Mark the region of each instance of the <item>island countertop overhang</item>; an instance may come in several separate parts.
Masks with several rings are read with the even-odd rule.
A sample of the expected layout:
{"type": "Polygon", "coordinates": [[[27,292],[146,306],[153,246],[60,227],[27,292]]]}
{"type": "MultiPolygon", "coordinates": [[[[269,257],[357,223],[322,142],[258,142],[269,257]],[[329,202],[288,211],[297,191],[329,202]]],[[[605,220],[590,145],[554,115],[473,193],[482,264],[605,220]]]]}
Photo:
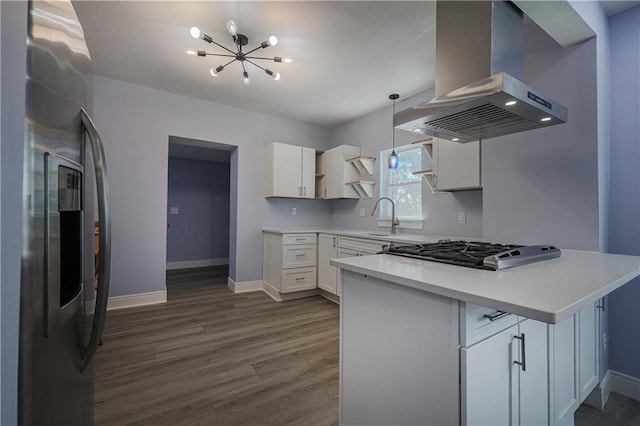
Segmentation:
{"type": "Polygon", "coordinates": [[[640,257],[563,249],[562,255],[558,258],[498,271],[490,271],[463,267],[390,255],[363,256],[331,260],[330,264],[345,270],[367,275],[397,284],[455,299],[496,309],[551,324],[558,323],[640,275],[640,257]]]}

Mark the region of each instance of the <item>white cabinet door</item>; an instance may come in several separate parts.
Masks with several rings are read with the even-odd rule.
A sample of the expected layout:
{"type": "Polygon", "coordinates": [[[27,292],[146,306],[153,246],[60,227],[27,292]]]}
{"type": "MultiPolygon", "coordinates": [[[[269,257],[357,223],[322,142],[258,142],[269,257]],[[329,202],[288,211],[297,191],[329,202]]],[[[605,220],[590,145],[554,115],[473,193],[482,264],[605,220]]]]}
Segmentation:
{"type": "Polygon", "coordinates": [[[462,424],[471,425],[542,425],[548,422],[548,378],[547,325],[533,320],[525,320],[493,336],[461,350],[461,371],[462,385],[461,390],[462,424]]]}
{"type": "MultiPolygon", "coordinates": [[[[529,319],[519,323],[520,337],[524,336],[524,344],[523,349],[525,354],[524,361],[525,367],[521,367],[519,372],[520,378],[519,411],[520,415],[519,425],[543,425],[548,423],[548,356],[547,333],[547,324],[529,319]]],[[[522,344],[522,340],[517,343],[522,344]]]]}
{"type": "Polygon", "coordinates": [[[515,325],[489,338],[461,350],[461,425],[507,425],[516,423],[518,417],[517,408],[518,372],[519,366],[513,363],[518,357],[519,344],[513,337],[518,335],[518,326],[515,325]]]}
{"type": "Polygon", "coordinates": [[[270,143],[267,148],[267,155],[269,164],[267,166],[267,196],[280,197],[288,197],[299,198],[301,194],[302,164],[302,154],[301,147],[278,143],[270,143]]]}
{"type": "Polygon", "coordinates": [[[598,309],[595,304],[586,307],[579,311],[578,315],[579,331],[579,341],[578,345],[579,351],[578,375],[579,381],[580,403],[582,403],[599,382],[599,359],[598,355],[599,339],[598,340],[599,332],[598,309]]]}
{"type": "Polygon", "coordinates": [[[437,149],[434,153],[435,160],[434,169],[434,174],[437,176],[436,185],[438,191],[473,189],[481,188],[480,157],[480,142],[476,141],[462,144],[441,139],[437,139],[437,149]]]}
{"type": "Polygon", "coordinates": [[[330,234],[319,234],[318,241],[318,287],[324,290],[336,295],[338,294],[337,281],[337,268],[329,264],[329,259],[334,259],[338,257],[337,240],[337,236],[330,234]]]}
{"type": "Polygon", "coordinates": [[[266,182],[267,186],[266,197],[272,197],[305,198],[315,198],[315,176],[316,156],[315,149],[273,142],[267,146],[267,164],[266,168],[267,172],[266,182]]]}
{"type": "Polygon", "coordinates": [[[326,160],[326,171],[325,175],[326,185],[326,194],[325,198],[329,199],[334,198],[341,198],[344,194],[344,182],[343,175],[344,167],[343,169],[344,161],[342,150],[333,149],[325,152],[326,160]]]}
{"type": "Polygon", "coordinates": [[[315,177],[316,157],[316,153],[315,149],[302,147],[301,157],[302,168],[301,172],[301,176],[302,198],[315,198],[315,177]]]}
{"type": "Polygon", "coordinates": [[[577,326],[576,321],[577,315],[574,315],[557,324],[548,325],[550,336],[549,340],[550,346],[550,364],[551,416],[551,425],[573,425],[574,412],[579,405],[579,396],[576,372],[578,359],[576,341],[577,326]]]}
{"type": "Polygon", "coordinates": [[[346,162],[346,160],[360,155],[360,147],[344,145],[328,150],[324,153],[326,164],[325,178],[326,186],[326,193],[325,198],[329,199],[334,198],[360,198],[354,188],[346,183],[359,180],[359,174],[356,168],[351,164],[346,162]]]}

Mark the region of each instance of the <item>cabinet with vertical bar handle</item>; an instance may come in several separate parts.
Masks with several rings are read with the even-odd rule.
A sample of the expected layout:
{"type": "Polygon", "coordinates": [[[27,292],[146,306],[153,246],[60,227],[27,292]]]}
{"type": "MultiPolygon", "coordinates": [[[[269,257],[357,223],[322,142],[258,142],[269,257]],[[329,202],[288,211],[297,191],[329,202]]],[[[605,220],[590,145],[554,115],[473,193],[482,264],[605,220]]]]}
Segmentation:
{"type": "Polygon", "coordinates": [[[524,320],[492,336],[461,349],[461,424],[466,425],[491,424],[511,424],[516,425],[547,424],[548,416],[548,396],[547,324],[532,320],[524,320]]]}

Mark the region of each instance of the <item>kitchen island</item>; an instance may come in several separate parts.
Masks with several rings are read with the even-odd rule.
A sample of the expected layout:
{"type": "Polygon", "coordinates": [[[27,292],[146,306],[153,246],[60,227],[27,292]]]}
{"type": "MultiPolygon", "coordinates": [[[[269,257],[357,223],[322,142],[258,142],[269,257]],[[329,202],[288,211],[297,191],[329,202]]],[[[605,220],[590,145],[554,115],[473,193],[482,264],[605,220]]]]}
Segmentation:
{"type": "Polygon", "coordinates": [[[573,412],[598,382],[598,361],[597,300],[640,275],[640,257],[570,250],[563,250],[562,257],[500,271],[487,271],[387,255],[366,256],[332,260],[331,265],[341,268],[342,282],[340,357],[340,424],[573,424],[573,412]]]}

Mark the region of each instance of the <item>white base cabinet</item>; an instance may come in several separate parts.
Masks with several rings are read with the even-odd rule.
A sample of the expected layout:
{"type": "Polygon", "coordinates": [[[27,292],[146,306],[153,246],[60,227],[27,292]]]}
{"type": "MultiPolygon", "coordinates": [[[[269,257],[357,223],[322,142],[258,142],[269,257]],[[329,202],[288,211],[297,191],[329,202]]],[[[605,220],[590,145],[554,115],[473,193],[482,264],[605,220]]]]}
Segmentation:
{"type": "Polygon", "coordinates": [[[532,425],[546,424],[548,419],[547,342],[546,324],[531,320],[525,320],[491,337],[467,347],[461,348],[461,424],[466,425],[505,425],[509,424],[532,425]]]}
{"type": "Polygon", "coordinates": [[[288,293],[316,289],[316,268],[317,246],[315,233],[287,234],[263,233],[263,281],[279,293],[288,293]]]}
{"type": "Polygon", "coordinates": [[[319,234],[318,237],[318,288],[335,295],[339,295],[337,283],[338,281],[338,271],[336,267],[330,265],[329,261],[338,257],[337,235],[329,234],[319,234]]]}
{"type": "MultiPolygon", "coordinates": [[[[446,424],[483,425],[573,425],[574,412],[597,380],[597,309],[592,305],[557,324],[552,325],[435,295],[349,271],[342,270],[339,275],[343,283],[341,302],[340,382],[341,424],[446,424]]],[[[354,249],[341,248],[339,237],[338,254],[354,249]]]]}

